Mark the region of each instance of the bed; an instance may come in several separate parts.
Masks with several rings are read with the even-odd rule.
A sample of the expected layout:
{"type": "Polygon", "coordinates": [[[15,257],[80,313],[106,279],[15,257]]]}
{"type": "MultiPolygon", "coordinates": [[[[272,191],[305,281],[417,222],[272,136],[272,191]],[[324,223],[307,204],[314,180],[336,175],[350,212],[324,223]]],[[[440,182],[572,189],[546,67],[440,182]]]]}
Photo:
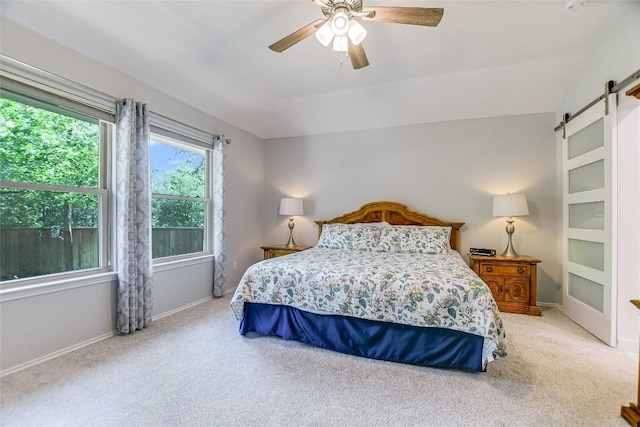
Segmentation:
{"type": "Polygon", "coordinates": [[[460,255],[460,229],[464,223],[444,221],[413,210],[402,203],[383,201],[366,204],[357,210],[326,221],[318,221],[319,239],[315,247],[288,255],[261,261],[249,267],[243,276],[229,305],[240,323],[240,334],[274,335],[331,350],[363,357],[424,366],[461,369],[484,372],[489,362],[507,355],[507,343],[500,313],[488,287],[467,265],[460,255]]]}

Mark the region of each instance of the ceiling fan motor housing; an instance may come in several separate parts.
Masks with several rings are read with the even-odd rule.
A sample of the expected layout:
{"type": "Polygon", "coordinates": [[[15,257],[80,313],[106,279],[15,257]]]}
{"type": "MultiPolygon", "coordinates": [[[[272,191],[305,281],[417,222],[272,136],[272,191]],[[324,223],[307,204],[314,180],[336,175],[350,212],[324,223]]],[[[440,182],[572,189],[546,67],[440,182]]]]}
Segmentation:
{"type": "Polygon", "coordinates": [[[347,16],[352,11],[359,12],[363,9],[362,0],[327,0],[325,3],[331,7],[321,7],[323,14],[327,17],[331,17],[337,10],[341,8],[348,9],[347,16]]]}

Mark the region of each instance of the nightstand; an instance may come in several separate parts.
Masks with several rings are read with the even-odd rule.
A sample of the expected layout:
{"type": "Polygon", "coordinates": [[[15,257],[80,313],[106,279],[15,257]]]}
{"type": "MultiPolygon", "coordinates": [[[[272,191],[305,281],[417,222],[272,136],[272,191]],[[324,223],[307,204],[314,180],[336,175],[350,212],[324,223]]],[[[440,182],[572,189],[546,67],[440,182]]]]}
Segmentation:
{"type": "Polygon", "coordinates": [[[266,245],[261,247],[264,251],[263,259],[268,259],[285,255],[305,250],[311,248],[307,246],[298,246],[292,247],[284,245],[266,245]]]}
{"type": "Polygon", "coordinates": [[[527,256],[510,257],[496,256],[491,257],[475,255],[469,255],[472,269],[490,288],[500,311],[504,312],[526,314],[538,316],[542,314],[536,304],[537,274],[537,265],[541,260],[527,256]]]}

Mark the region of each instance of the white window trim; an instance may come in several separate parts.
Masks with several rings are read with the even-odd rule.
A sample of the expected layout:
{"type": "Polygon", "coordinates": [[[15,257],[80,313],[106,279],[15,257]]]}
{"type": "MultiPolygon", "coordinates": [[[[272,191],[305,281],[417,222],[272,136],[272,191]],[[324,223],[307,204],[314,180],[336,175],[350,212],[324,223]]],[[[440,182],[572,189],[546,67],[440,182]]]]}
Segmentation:
{"type": "MultiPolygon", "coordinates": [[[[213,146],[206,146],[202,144],[194,144],[188,137],[172,132],[170,136],[168,133],[155,133],[152,129],[151,136],[151,140],[179,148],[184,147],[205,156],[205,180],[204,197],[184,196],[156,193],[152,193],[152,199],[163,199],[202,202],[204,204],[204,232],[203,249],[202,251],[156,258],[152,259],[154,266],[180,261],[195,259],[205,256],[212,256],[211,232],[212,220],[212,203],[213,197],[210,183],[211,179],[211,153],[213,146]]],[[[164,118],[166,121],[171,119],[164,118]]]]}
{"type": "MultiPolygon", "coordinates": [[[[98,266],[93,268],[55,273],[4,281],[0,282],[0,294],[18,289],[38,289],[43,286],[64,287],[64,282],[91,281],[91,278],[112,272],[115,263],[110,260],[110,255],[113,251],[113,223],[110,218],[114,214],[111,210],[114,205],[110,188],[112,187],[111,152],[113,134],[112,129],[113,123],[93,116],[88,116],[95,118],[99,126],[100,142],[99,151],[100,159],[98,177],[98,188],[79,187],[27,182],[0,181],[0,186],[27,190],[92,194],[98,196],[99,232],[99,245],[98,266]]],[[[17,82],[31,93],[13,92],[28,98],[41,99],[39,95],[53,94],[69,105],[78,104],[81,114],[86,115],[92,111],[97,113],[104,112],[108,118],[110,112],[115,112],[115,99],[99,92],[30,66],[2,55],[0,63],[0,81],[2,89],[13,80],[17,82]],[[83,105],[88,106],[90,110],[82,109],[83,105]]],[[[64,108],[58,114],[65,115],[68,108],[64,108]]],[[[69,116],[74,117],[72,112],[69,116]]]]}

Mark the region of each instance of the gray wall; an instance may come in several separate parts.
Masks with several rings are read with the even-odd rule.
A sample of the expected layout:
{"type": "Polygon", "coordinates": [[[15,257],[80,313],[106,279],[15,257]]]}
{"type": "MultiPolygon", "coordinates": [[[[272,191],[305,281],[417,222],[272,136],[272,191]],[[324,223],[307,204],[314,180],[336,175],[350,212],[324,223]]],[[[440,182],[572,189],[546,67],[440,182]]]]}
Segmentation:
{"type": "MultiPolygon", "coordinates": [[[[263,176],[263,143],[259,138],[180,102],[108,67],[78,54],[6,20],[0,22],[1,53],[12,58],[116,97],[132,97],[147,104],[152,111],[213,133],[223,133],[233,141],[227,150],[227,216],[228,290],[234,290],[243,271],[259,258],[255,250],[261,243],[260,219],[263,176]],[[237,270],[232,269],[234,260],[237,264],[237,270]]],[[[66,281],[44,289],[26,289],[0,294],[0,371],[5,373],[14,368],[61,353],[110,335],[114,329],[115,297],[116,282],[113,273],[99,277],[78,282],[66,281]]],[[[158,317],[210,297],[212,290],[212,260],[204,258],[198,262],[176,263],[154,268],[154,317],[158,317]]]]}
{"type": "Polygon", "coordinates": [[[505,219],[492,217],[492,195],[523,192],[529,200],[530,216],[516,218],[514,244],[518,252],[540,258],[538,286],[538,301],[557,304],[561,270],[557,243],[558,211],[560,200],[556,191],[556,163],[553,113],[528,115],[457,121],[365,131],[269,140],[265,142],[265,195],[262,219],[265,244],[284,244],[288,238],[287,218],[278,215],[279,199],[284,196],[304,198],[305,215],[296,219],[295,238],[298,244],[314,245],[317,240],[317,229],[314,220],[331,218],[358,208],[364,203],[380,200],[398,201],[412,208],[446,220],[465,221],[462,236],[462,253],[466,254],[469,247],[489,247],[502,251],[506,246],[505,219]]]}

